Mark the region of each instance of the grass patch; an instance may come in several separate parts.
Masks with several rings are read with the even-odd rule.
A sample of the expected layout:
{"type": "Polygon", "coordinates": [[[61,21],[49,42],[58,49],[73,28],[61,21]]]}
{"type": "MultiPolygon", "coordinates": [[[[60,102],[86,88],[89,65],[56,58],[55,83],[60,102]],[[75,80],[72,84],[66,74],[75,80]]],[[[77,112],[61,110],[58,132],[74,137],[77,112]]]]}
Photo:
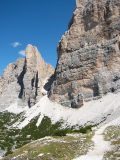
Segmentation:
{"type": "Polygon", "coordinates": [[[17,150],[11,155],[7,156],[4,160],[7,160],[17,157],[17,160],[26,159],[44,160],[70,160],[76,157],[87,153],[88,150],[93,144],[91,140],[91,138],[93,135],[92,131],[91,133],[87,134],[74,134],[61,137],[57,136],[52,138],[52,137],[41,139],[34,142],[28,144],[17,150]],[[43,155],[41,156],[38,155],[43,155]],[[19,154],[19,158],[18,156],[19,154]]]}

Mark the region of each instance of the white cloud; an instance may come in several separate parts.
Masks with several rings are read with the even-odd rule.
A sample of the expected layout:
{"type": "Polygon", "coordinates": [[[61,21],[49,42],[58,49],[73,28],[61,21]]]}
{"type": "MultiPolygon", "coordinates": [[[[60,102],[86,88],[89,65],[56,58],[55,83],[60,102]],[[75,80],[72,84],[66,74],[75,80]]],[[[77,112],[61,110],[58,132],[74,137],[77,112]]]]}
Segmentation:
{"type": "Polygon", "coordinates": [[[22,50],[18,52],[20,55],[25,56],[25,50],[22,50]]]}
{"type": "Polygon", "coordinates": [[[11,46],[15,48],[22,45],[20,42],[14,42],[10,44],[13,45],[11,46]]]}

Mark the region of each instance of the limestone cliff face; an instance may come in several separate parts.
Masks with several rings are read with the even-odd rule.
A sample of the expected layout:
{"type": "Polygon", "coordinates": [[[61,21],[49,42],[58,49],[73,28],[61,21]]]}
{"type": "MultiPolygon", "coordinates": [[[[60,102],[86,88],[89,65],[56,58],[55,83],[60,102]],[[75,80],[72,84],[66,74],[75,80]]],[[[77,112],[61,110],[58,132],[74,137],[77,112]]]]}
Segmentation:
{"type": "Polygon", "coordinates": [[[78,107],[82,106],[84,102],[92,99],[100,97],[105,94],[109,92],[114,92],[120,89],[120,0],[76,0],[76,8],[74,12],[73,16],[69,24],[69,29],[61,39],[58,48],[58,61],[56,69],[54,76],[54,81],[52,85],[51,90],[49,94],[51,100],[56,101],[66,106],[73,107],[78,107]]]}
{"type": "Polygon", "coordinates": [[[22,73],[20,74],[18,78],[18,82],[21,87],[21,92],[20,90],[19,98],[21,98],[26,101],[27,101],[29,106],[31,106],[35,104],[39,99],[42,95],[42,94],[41,90],[44,84],[45,79],[48,78],[53,74],[54,70],[52,66],[44,62],[44,61],[36,47],[34,47],[30,45],[28,45],[26,49],[25,55],[26,53],[25,65],[24,65],[22,73]]]}
{"type": "Polygon", "coordinates": [[[22,105],[29,105],[29,107],[33,106],[39,99],[43,94],[42,89],[44,85],[45,82],[43,82],[53,74],[54,70],[52,66],[44,62],[44,61],[36,47],[32,46],[33,45],[28,45],[25,52],[26,56],[25,58],[19,59],[14,63],[9,64],[5,70],[4,74],[1,78],[0,76],[0,110],[1,110],[7,107],[11,104],[17,101],[17,99],[21,106],[22,105]]]}

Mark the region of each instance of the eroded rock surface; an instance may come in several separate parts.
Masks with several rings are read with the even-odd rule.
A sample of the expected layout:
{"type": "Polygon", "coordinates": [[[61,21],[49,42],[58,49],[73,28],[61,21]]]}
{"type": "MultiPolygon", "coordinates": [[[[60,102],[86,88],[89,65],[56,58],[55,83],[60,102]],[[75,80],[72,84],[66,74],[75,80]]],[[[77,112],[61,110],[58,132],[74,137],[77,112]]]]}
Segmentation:
{"type": "Polygon", "coordinates": [[[74,108],[81,107],[85,101],[100,97],[105,94],[109,92],[114,92],[120,89],[120,0],[76,0],[76,8],[74,12],[73,16],[69,24],[69,29],[62,37],[58,47],[58,61],[56,69],[54,76],[54,82],[53,82],[49,96],[51,100],[56,101],[66,106],[72,107],[74,108]]]}
{"type": "Polygon", "coordinates": [[[4,109],[17,101],[17,102],[21,103],[18,105],[27,105],[30,107],[34,105],[44,93],[42,92],[45,81],[52,75],[54,71],[53,67],[45,62],[44,61],[36,47],[32,46],[33,45],[28,45],[25,52],[26,56],[25,58],[19,59],[14,63],[9,64],[6,69],[5,68],[4,74],[1,78],[0,76],[0,110],[4,109]]]}

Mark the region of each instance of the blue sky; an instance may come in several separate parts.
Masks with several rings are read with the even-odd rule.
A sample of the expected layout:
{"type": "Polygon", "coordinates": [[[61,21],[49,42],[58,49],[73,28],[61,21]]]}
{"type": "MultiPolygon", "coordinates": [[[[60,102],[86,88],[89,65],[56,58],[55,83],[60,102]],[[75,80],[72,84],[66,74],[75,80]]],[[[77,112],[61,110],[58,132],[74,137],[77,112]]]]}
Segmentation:
{"type": "Polygon", "coordinates": [[[43,57],[44,57],[45,61],[51,64],[55,67],[57,59],[57,57],[56,48],[61,37],[67,29],[70,20],[75,7],[75,0],[0,0],[0,74],[2,74],[3,69],[10,63],[16,61],[17,58],[23,57],[18,53],[22,54],[27,44],[31,44],[37,46],[43,57]]]}

